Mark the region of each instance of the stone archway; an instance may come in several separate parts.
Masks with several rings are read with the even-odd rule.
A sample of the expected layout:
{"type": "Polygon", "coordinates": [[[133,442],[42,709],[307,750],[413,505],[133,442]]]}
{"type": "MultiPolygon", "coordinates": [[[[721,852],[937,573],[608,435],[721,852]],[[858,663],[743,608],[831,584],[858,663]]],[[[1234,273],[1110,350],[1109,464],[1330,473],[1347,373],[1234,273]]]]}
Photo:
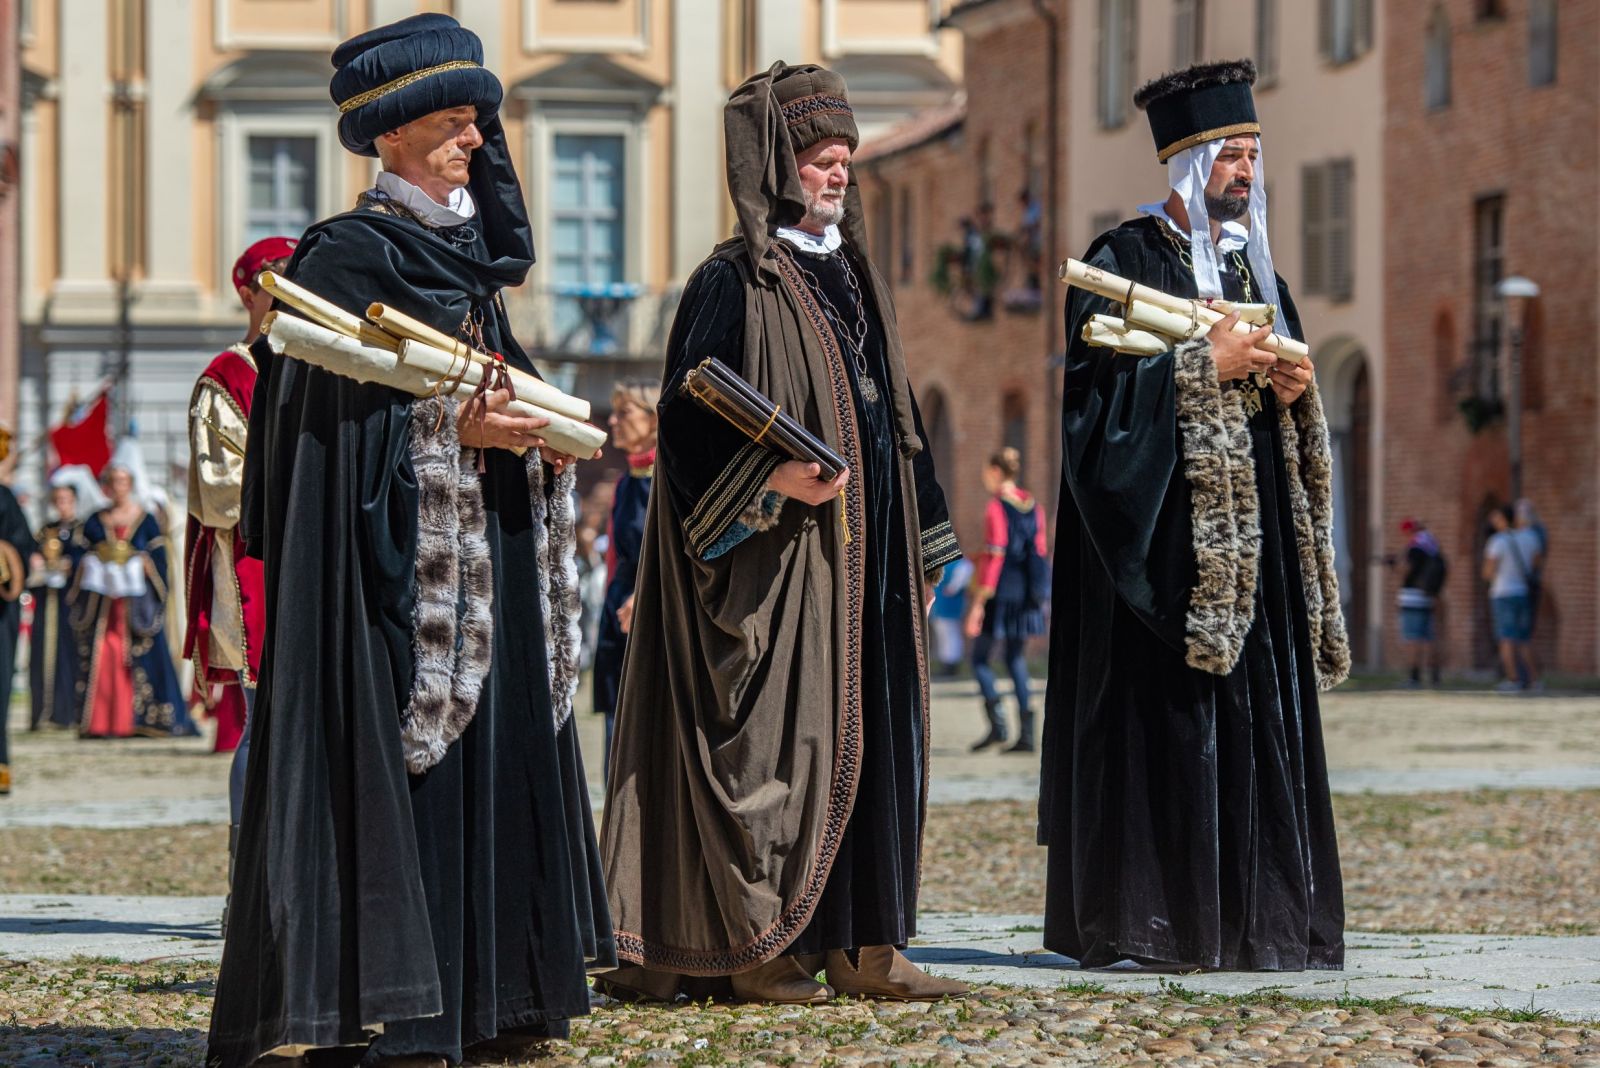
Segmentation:
{"type": "Polygon", "coordinates": [[[1365,346],[1356,338],[1340,335],[1321,344],[1313,356],[1329,430],[1333,465],[1334,541],[1343,606],[1354,658],[1359,663],[1372,663],[1378,647],[1383,610],[1374,600],[1382,586],[1375,572],[1372,478],[1373,411],[1370,368],[1365,346]]]}

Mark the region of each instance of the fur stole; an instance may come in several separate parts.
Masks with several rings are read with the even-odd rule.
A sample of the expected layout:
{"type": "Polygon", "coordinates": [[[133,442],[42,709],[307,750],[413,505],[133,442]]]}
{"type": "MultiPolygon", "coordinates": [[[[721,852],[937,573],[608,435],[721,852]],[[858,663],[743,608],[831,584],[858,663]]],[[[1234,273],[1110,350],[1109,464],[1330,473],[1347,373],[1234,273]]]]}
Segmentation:
{"type": "MultiPolygon", "coordinates": [[[[1228,675],[1237,664],[1253,622],[1261,548],[1260,512],[1253,450],[1240,392],[1220,388],[1206,342],[1198,340],[1180,344],[1175,353],[1175,383],[1184,472],[1191,491],[1191,524],[1197,575],[1186,620],[1186,661],[1192,668],[1228,675]]],[[[1332,488],[1329,434],[1315,382],[1293,406],[1278,406],[1298,561],[1318,685],[1325,691],[1347,678],[1350,667],[1350,650],[1341,606],[1332,537],[1332,488]]]]}
{"type": "Polygon", "coordinates": [[[535,549],[538,561],[540,609],[544,620],[552,711],[558,731],[571,717],[580,680],[580,661],[582,641],[579,582],[575,551],[576,547],[575,472],[573,465],[552,479],[537,451],[529,451],[526,460],[529,490],[533,511],[535,549]]]}
{"type": "Polygon", "coordinates": [[[413,640],[414,672],[411,696],[401,716],[403,754],[409,773],[420,774],[437,764],[473,719],[491,661],[493,638],[493,571],[485,529],[486,517],[474,450],[461,448],[455,422],[457,403],[452,397],[416,400],[411,409],[411,451],[419,498],[413,640]]]}

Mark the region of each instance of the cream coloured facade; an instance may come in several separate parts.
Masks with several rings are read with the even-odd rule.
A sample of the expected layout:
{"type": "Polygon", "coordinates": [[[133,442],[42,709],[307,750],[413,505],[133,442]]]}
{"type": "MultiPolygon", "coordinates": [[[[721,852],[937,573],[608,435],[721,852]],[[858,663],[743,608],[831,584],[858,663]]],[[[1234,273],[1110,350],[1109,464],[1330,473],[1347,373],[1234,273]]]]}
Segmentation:
{"type": "Polygon", "coordinates": [[[1145,118],[1130,103],[1134,88],[1188,61],[1255,57],[1263,72],[1254,94],[1263,129],[1262,146],[1273,257],[1295,300],[1310,341],[1335,446],[1337,546],[1346,606],[1359,659],[1374,661],[1379,628],[1392,609],[1376,596],[1383,586],[1379,557],[1383,442],[1381,419],[1383,342],[1383,221],[1385,97],[1383,91],[1383,4],[1368,0],[1077,0],[1068,4],[1064,235],[1069,254],[1081,255],[1097,232],[1135,214],[1139,203],[1165,199],[1166,183],[1145,118]]]}
{"type": "MultiPolygon", "coordinates": [[[[156,479],[181,493],[186,399],[194,377],[215,352],[238,338],[244,322],[227,275],[238,252],[261,235],[292,232],[349,206],[371,182],[376,164],[341,149],[327,89],[332,46],[363,29],[423,11],[449,12],[485,40],[486,62],[507,87],[503,116],[528,200],[539,258],[527,285],[507,297],[520,337],[558,382],[602,400],[617,375],[656,368],[681,282],[732,225],[722,170],[720,110],[731,86],[774,59],[826,62],[847,74],[867,134],[953,96],[959,85],[960,46],[950,31],[935,29],[949,0],[22,0],[22,59],[20,304],[23,324],[20,441],[26,443],[127,359],[118,415],[136,427],[156,479]]],[[[37,487],[47,459],[35,452],[18,469],[18,488],[37,487]]]]}

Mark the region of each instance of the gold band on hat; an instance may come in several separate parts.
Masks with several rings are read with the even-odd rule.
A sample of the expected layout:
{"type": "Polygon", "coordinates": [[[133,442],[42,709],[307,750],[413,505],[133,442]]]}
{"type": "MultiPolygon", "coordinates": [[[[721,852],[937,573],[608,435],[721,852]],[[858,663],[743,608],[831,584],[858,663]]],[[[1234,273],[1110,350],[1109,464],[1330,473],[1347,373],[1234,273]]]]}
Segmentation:
{"type": "Polygon", "coordinates": [[[456,60],[406,74],[374,89],[363,92],[346,100],[338,105],[339,113],[344,114],[381,98],[391,93],[407,87],[429,76],[454,70],[479,68],[481,64],[468,60],[456,60]]]}
{"type": "Polygon", "coordinates": [[[1165,163],[1174,155],[1184,150],[1206,142],[1246,134],[1260,135],[1261,129],[1259,121],[1247,121],[1205,130],[1187,136],[1161,149],[1158,153],[1158,162],[1165,163]]]}

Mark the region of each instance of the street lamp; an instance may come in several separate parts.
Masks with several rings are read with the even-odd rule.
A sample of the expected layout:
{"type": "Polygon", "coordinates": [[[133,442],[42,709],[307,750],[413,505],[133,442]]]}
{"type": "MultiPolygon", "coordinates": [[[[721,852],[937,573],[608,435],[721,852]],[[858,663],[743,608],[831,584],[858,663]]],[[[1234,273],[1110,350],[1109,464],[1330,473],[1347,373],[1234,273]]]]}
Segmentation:
{"type": "Polygon", "coordinates": [[[1522,354],[1528,302],[1539,297],[1540,289],[1538,284],[1523,276],[1511,276],[1501,280],[1495,287],[1496,295],[1509,306],[1516,304],[1516,315],[1508,315],[1510,340],[1507,373],[1507,427],[1511,498],[1514,502],[1522,497],[1522,442],[1521,438],[1522,404],[1522,354]]]}

